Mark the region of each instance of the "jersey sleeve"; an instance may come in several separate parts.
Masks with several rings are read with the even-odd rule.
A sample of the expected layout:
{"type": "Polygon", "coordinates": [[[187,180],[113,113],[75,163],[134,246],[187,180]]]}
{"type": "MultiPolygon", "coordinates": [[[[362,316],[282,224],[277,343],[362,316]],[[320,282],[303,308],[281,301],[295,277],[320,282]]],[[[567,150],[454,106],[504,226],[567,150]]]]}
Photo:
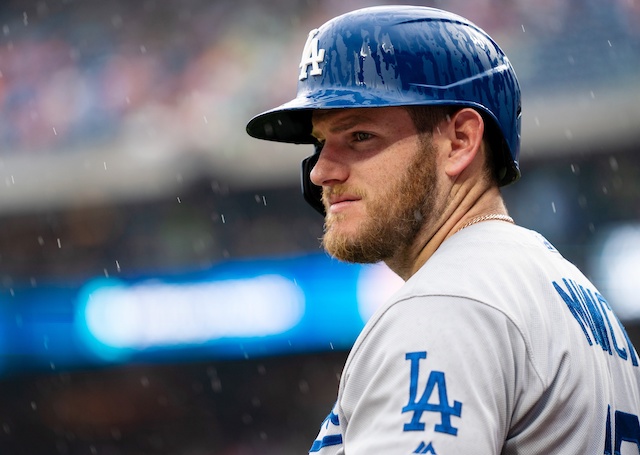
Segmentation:
{"type": "Polygon", "coordinates": [[[518,327],[503,313],[483,303],[463,298],[431,296],[410,298],[393,305],[369,326],[355,347],[346,366],[337,405],[340,417],[345,420],[343,442],[350,455],[362,455],[374,453],[423,454],[499,454],[508,435],[514,408],[527,400],[524,395],[541,393],[542,383],[530,361],[527,347],[518,327]]]}

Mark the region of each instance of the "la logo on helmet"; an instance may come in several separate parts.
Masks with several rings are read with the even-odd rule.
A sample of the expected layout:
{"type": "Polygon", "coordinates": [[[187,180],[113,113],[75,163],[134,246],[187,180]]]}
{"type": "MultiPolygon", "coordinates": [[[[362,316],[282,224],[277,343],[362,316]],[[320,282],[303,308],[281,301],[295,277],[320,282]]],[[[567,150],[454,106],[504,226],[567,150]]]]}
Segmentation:
{"type": "Polygon", "coordinates": [[[313,76],[322,75],[322,70],[319,66],[319,63],[323,62],[325,54],[325,49],[319,49],[319,41],[316,37],[319,31],[318,29],[314,29],[309,32],[309,34],[303,50],[301,60],[299,65],[300,69],[299,80],[305,80],[309,75],[313,76]],[[312,68],[308,74],[307,72],[308,68],[311,64],[312,68]]]}

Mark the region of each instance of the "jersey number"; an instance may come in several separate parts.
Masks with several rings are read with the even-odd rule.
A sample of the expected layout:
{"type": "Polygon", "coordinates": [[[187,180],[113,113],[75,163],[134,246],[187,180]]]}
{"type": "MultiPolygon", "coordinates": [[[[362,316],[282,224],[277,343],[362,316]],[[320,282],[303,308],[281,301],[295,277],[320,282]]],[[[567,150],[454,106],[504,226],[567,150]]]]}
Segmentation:
{"type": "Polygon", "coordinates": [[[425,428],[425,424],[421,422],[423,412],[431,412],[440,413],[441,417],[441,422],[435,425],[434,431],[454,435],[457,435],[458,429],[452,426],[451,421],[451,416],[461,417],[462,402],[453,401],[453,405],[449,405],[444,371],[431,371],[427,380],[427,383],[421,397],[417,397],[420,362],[421,359],[425,359],[427,355],[426,351],[406,353],[406,359],[411,362],[410,376],[409,399],[408,404],[402,408],[402,413],[409,412],[414,412],[410,422],[404,424],[404,431],[423,431],[425,428]],[[435,395],[435,399],[431,401],[432,395],[435,395]]]}
{"type": "Polygon", "coordinates": [[[614,416],[615,427],[614,444],[614,451],[612,451],[611,409],[609,405],[606,424],[606,433],[604,455],[621,455],[621,446],[623,441],[634,443],[639,450],[640,448],[640,424],[638,416],[620,411],[615,411],[614,416]]]}

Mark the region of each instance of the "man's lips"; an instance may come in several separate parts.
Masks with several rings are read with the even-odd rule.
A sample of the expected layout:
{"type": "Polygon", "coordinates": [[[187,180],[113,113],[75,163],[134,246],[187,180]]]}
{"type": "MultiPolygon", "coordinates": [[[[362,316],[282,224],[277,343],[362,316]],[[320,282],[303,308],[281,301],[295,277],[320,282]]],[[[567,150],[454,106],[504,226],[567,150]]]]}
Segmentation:
{"type": "Polygon", "coordinates": [[[354,195],[346,194],[336,196],[330,196],[328,199],[329,210],[333,212],[343,209],[355,202],[361,200],[361,197],[354,195]]]}

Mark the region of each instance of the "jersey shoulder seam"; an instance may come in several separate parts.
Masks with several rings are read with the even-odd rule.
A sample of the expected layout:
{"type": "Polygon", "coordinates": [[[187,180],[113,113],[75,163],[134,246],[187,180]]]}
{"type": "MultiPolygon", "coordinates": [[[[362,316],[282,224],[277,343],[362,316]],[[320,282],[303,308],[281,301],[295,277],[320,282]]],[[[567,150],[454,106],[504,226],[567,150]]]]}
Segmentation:
{"type": "Polygon", "coordinates": [[[382,318],[386,315],[391,308],[403,303],[420,298],[432,298],[443,297],[461,299],[480,304],[503,315],[511,325],[515,327],[524,344],[527,355],[527,359],[540,382],[546,390],[548,385],[544,380],[533,359],[531,346],[524,334],[522,329],[507,312],[488,303],[481,300],[465,296],[446,294],[419,294],[404,297],[394,301],[386,305],[382,312],[373,316],[376,318],[371,325],[366,328],[366,333],[362,333],[358,340],[357,346],[355,346],[345,365],[345,371],[347,371],[352,358],[356,356],[361,347],[366,341],[369,335],[382,318]]]}

